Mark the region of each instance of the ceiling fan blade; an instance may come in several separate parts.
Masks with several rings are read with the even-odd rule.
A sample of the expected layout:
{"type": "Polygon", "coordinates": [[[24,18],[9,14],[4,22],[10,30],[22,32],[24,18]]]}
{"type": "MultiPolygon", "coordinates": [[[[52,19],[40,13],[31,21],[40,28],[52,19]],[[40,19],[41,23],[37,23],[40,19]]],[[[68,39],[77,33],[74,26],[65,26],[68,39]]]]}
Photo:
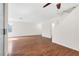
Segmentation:
{"type": "Polygon", "coordinates": [[[48,3],[44,5],[43,8],[44,8],[51,4],[52,3],[48,3]]]}
{"type": "Polygon", "coordinates": [[[60,9],[61,5],[61,3],[59,3],[56,5],[57,9],[60,9]]]}

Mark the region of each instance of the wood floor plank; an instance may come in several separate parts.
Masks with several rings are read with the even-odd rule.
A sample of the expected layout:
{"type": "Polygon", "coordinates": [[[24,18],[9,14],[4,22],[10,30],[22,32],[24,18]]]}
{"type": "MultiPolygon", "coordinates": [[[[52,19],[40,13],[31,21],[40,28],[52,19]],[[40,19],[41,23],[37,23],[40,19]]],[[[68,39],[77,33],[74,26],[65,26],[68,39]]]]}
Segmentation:
{"type": "Polygon", "coordinates": [[[42,37],[39,35],[36,35],[32,36],[28,36],[14,37],[8,38],[8,55],[11,56],[79,56],[79,51],[76,51],[72,49],[59,45],[55,43],[53,43],[52,44],[51,39],[43,37],[42,37]]]}

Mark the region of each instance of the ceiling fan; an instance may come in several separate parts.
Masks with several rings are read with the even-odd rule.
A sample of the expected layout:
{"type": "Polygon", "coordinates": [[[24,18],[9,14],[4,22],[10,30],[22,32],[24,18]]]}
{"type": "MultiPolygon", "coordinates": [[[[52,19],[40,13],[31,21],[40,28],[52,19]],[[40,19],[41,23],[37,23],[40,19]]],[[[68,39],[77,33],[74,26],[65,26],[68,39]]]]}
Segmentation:
{"type": "MultiPolygon", "coordinates": [[[[60,9],[61,7],[61,3],[57,3],[56,5],[57,9],[60,9]]],[[[50,5],[51,4],[53,3],[48,3],[44,5],[43,8],[44,8],[50,5]]]]}

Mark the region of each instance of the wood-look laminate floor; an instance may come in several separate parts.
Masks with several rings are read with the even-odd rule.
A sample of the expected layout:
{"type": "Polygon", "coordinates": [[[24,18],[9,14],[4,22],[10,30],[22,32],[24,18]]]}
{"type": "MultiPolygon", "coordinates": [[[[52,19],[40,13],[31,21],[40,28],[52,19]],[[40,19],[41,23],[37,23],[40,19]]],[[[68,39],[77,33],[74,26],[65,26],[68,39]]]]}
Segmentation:
{"type": "Polygon", "coordinates": [[[11,56],[79,56],[79,51],[76,51],[65,47],[57,44],[55,43],[53,43],[52,44],[51,39],[46,38],[40,36],[40,35],[37,35],[33,36],[26,36],[18,37],[8,38],[8,55],[11,56]]]}

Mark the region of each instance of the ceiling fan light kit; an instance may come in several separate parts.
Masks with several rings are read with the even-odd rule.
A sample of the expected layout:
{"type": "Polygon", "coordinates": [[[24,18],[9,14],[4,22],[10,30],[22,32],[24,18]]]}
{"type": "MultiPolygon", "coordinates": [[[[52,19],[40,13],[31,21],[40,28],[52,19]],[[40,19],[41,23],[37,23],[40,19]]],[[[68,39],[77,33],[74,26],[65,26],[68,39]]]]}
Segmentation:
{"type": "Polygon", "coordinates": [[[60,9],[61,5],[61,3],[57,3],[59,4],[56,4],[57,9],[60,9]]]}

